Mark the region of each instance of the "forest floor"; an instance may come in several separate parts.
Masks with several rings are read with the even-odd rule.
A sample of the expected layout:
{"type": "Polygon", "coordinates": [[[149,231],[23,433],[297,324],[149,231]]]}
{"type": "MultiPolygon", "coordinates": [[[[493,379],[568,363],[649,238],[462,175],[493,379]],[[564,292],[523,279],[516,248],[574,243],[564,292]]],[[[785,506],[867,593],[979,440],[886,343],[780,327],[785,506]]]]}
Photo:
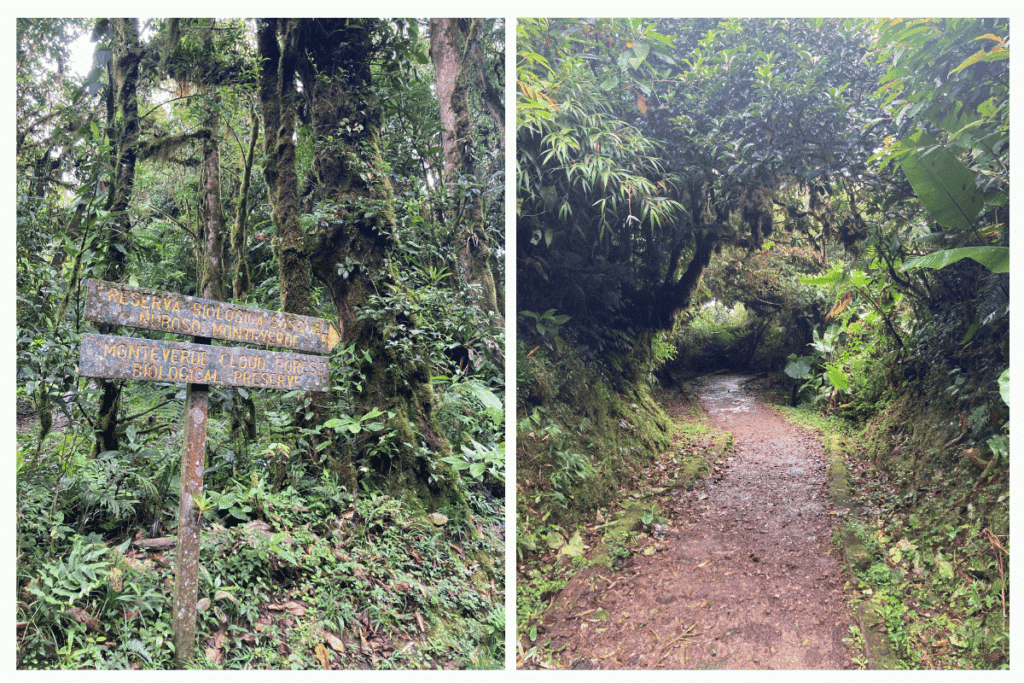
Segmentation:
{"type": "MultiPolygon", "coordinates": [[[[650,531],[646,546],[611,568],[592,563],[574,575],[552,601],[543,618],[544,639],[562,667],[580,669],[854,669],[853,653],[844,642],[854,621],[843,594],[845,579],[838,550],[831,545],[833,507],[826,482],[827,460],[816,438],[755,399],[740,376],[721,375],[705,378],[693,386],[712,424],[733,434],[733,451],[723,454],[694,489],[669,487],[657,496],[658,522],[644,527],[650,531]]],[[[661,396],[667,412],[675,418],[691,410],[687,397],[678,391],[661,396]]],[[[657,477],[658,464],[647,475],[657,477]]]]}
{"type": "MultiPolygon", "coordinates": [[[[464,523],[439,522],[391,495],[370,488],[338,515],[337,491],[315,486],[274,491],[253,472],[250,480],[229,481],[219,487],[252,513],[249,521],[208,519],[201,536],[203,575],[197,630],[197,668],[254,669],[496,669],[504,665],[504,500],[476,486],[466,492],[471,505],[464,523]]],[[[140,524],[127,514],[124,525],[102,539],[100,533],[76,534],[63,525],[65,537],[75,536],[72,554],[42,562],[30,552],[18,556],[21,573],[59,588],[52,601],[56,606],[38,610],[39,598],[26,585],[19,584],[18,668],[166,668],[171,666],[171,609],[176,537],[170,530],[140,524]],[[108,591],[108,575],[116,564],[124,587],[108,591]],[[82,572],[81,548],[93,554],[86,578],[82,572]],[[51,612],[63,621],[45,622],[51,612]],[[30,617],[40,615],[41,626],[30,617]]],[[[34,450],[40,422],[25,402],[17,403],[17,430],[25,448],[34,450]]],[[[54,409],[53,429],[43,455],[70,425],[62,411],[54,409]]],[[[19,525],[26,518],[38,510],[19,506],[19,525]]],[[[58,510],[72,519],[77,509],[58,510]]]]}

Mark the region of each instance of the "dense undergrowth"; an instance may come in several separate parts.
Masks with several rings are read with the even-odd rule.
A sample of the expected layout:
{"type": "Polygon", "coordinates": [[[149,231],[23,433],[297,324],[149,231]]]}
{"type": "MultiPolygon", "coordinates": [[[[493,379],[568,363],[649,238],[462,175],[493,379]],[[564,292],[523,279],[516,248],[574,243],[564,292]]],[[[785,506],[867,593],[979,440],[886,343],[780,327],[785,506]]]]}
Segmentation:
{"type": "MultiPolygon", "coordinates": [[[[311,476],[301,464],[286,466],[294,434],[288,434],[278,402],[258,401],[261,424],[270,426],[248,453],[226,431],[227,415],[211,412],[205,498],[206,522],[202,534],[197,667],[233,669],[346,668],[493,668],[503,666],[504,634],[503,593],[504,500],[491,494],[503,471],[466,473],[470,513],[453,510],[428,515],[415,502],[366,478],[360,492],[347,491],[328,470],[311,476]],[[273,483],[274,460],[285,462],[286,481],[273,483]]],[[[89,433],[71,426],[54,429],[39,447],[31,430],[19,435],[17,647],[18,668],[162,669],[173,666],[171,611],[175,553],[173,531],[180,457],[179,403],[153,410],[150,435],[132,434],[129,448],[88,458],[89,433]]],[[[465,387],[454,385],[441,390],[440,410],[455,444],[475,443],[466,432],[469,415],[487,415],[465,387]]],[[[159,389],[152,385],[136,393],[130,412],[161,402],[159,389]]],[[[468,430],[474,439],[484,440],[475,421],[468,430]]]]}
{"type": "MultiPolygon", "coordinates": [[[[504,661],[504,422],[500,363],[488,349],[500,347],[501,330],[482,324],[476,307],[448,305],[439,321],[424,316],[425,341],[419,351],[438,369],[431,382],[433,417],[451,448],[440,454],[421,444],[422,471],[415,474],[429,487],[432,470],[451,466],[466,502],[440,502],[435,510],[379,463],[387,462],[402,434],[390,413],[376,409],[361,414],[351,400],[363,379],[350,361],[354,348],[337,349],[331,358],[330,419],[316,425],[295,418],[310,412],[311,398],[304,393],[212,388],[202,497],[195,502],[204,515],[200,564],[197,668],[249,669],[342,668],[499,668],[504,661]],[[460,335],[462,318],[472,319],[479,346],[474,372],[453,363],[446,354],[460,335]],[[342,444],[358,472],[358,490],[353,490],[325,463],[328,446],[342,444]],[[249,399],[253,433],[235,421],[249,399]]],[[[124,392],[121,450],[94,453],[89,415],[98,393],[93,382],[73,376],[76,346],[55,346],[25,326],[26,350],[20,369],[27,380],[18,387],[19,425],[17,464],[17,660],[19,668],[167,669],[175,666],[171,613],[182,441],[181,414],[185,390],[179,385],[131,382],[124,392]],[[32,361],[42,358],[71,377],[64,393],[34,378],[45,376],[32,361]],[[51,392],[52,423],[41,429],[35,386],[51,392]]],[[[425,309],[448,296],[444,287],[421,286],[417,293],[425,309]]],[[[74,339],[67,320],[59,328],[74,339]]]]}

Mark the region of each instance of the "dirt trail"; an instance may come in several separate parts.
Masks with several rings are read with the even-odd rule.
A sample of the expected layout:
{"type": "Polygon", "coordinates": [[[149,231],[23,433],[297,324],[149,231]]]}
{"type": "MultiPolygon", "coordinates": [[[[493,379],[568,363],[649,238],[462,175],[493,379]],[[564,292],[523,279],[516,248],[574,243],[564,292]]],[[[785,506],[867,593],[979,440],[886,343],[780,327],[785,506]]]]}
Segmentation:
{"type": "Polygon", "coordinates": [[[742,376],[719,376],[705,379],[698,387],[699,399],[712,422],[734,434],[735,446],[718,473],[692,491],[677,490],[667,504],[658,500],[670,523],[657,553],[630,557],[631,565],[617,571],[593,566],[577,574],[555,600],[543,619],[551,646],[564,666],[581,669],[850,669],[852,655],[842,640],[849,635],[850,613],[842,595],[843,577],[837,552],[831,548],[829,517],[831,507],[826,484],[826,462],[817,440],[757,401],[742,388],[742,376]]]}

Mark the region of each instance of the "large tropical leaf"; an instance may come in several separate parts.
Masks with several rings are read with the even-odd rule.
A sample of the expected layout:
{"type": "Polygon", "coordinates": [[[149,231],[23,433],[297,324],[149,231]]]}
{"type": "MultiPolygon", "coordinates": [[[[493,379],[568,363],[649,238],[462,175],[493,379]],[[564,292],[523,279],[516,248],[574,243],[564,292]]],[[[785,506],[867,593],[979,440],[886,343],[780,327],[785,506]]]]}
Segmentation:
{"type": "Polygon", "coordinates": [[[927,134],[920,132],[908,138],[904,147],[916,148],[914,152],[903,158],[900,164],[914,191],[932,218],[943,227],[965,230],[970,228],[982,210],[984,202],[982,194],[977,187],[973,173],[958,159],[954,153],[927,134]]]}
{"type": "Polygon", "coordinates": [[[849,381],[845,374],[838,366],[828,365],[826,368],[826,373],[830,383],[839,391],[849,391],[850,386],[849,381]]]}
{"type": "Polygon", "coordinates": [[[811,376],[811,358],[807,357],[802,357],[790,356],[789,362],[783,371],[793,379],[805,379],[811,376]]]}
{"type": "Polygon", "coordinates": [[[911,258],[902,266],[901,270],[906,271],[924,267],[936,269],[940,269],[965,258],[971,258],[995,273],[1009,273],[1009,247],[984,246],[986,247],[964,247],[938,251],[927,255],[911,258]]]}

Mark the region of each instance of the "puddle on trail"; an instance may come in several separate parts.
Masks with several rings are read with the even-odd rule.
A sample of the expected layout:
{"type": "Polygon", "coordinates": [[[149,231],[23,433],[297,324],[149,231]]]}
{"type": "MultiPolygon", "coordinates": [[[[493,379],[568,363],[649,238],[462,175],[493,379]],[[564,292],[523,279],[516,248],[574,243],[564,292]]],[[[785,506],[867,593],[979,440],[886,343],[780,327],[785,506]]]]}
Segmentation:
{"type": "Polygon", "coordinates": [[[701,378],[694,383],[694,388],[707,412],[726,413],[751,412],[755,407],[755,398],[744,391],[743,386],[752,377],[740,375],[720,375],[701,378]]]}

